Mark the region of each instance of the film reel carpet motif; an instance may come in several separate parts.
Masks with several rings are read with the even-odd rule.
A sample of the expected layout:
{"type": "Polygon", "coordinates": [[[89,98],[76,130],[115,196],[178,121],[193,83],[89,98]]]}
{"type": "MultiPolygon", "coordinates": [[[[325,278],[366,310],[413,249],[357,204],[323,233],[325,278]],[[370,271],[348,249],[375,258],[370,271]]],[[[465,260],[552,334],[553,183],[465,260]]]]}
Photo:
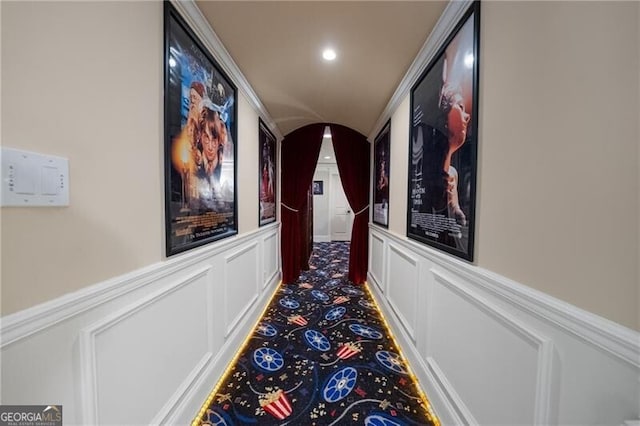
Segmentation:
{"type": "Polygon", "coordinates": [[[406,364],[388,332],[373,300],[365,288],[348,281],[349,243],[316,243],[310,261],[311,269],[302,273],[297,282],[287,285],[281,284],[248,341],[223,379],[212,392],[196,423],[202,425],[288,425],[292,426],[349,425],[380,426],[438,425],[414,382],[406,364]]]}

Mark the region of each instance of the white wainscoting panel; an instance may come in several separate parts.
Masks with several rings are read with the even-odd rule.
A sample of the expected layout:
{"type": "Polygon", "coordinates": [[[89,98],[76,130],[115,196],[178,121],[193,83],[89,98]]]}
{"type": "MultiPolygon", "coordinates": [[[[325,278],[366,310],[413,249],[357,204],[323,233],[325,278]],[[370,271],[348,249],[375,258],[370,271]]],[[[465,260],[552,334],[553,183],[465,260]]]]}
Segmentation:
{"type": "Polygon", "coordinates": [[[265,237],[263,241],[263,255],[264,263],[263,267],[264,275],[264,286],[266,286],[277,277],[279,270],[279,263],[280,253],[278,245],[278,234],[272,234],[265,237]]]}
{"type": "Polygon", "coordinates": [[[251,307],[257,298],[262,286],[259,278],[258,269],[259,271],[258,245],[256,241],[252,244],[247,246],[225,258],[225,292],[224,299],[215,303],[219,305],[218,309],[226,311],[225,320],[226,328],[225,337],[231,333],[240,320],[251,307]]]}
{"type": "Polygon", "coordinates": [[[176,285],[169,286],[82,330],[80,336],[83,382],[86,386],[83,391],[84,405],[88,417],[84,419],[86,424],[99,424],[148,423],[186,378],[203,360],[211,357],[208,346],[208,331],[206,289],[208,268],[187,277],[176,285]],[[122,399],[123,389],[127,389],[136,398],[122,399]],[[158,380],[160,374],[163,380],[158,380]]]}
{"type": "Polygon", "coordinates": [[[279,227],[277,223],[183,253],[158,263],[83,289],[37,306],[2,318],[0,323],[2,368],[2,404],[25,404],[54,403],[64,405],[65,424],[186,424],[191,422],[274,292],[280,276],[278,257],[279,227]],[[229,312],[231,324],[225,324],[225,312],[229,312]]]}
{"type": "Polygon", "coordinates": [[[384,279],[385,275],[385,267],[386,263],[385,258],[385,246],[383,238],[374,233],[371,234],[369,249],[369,266],[368,268],[370,277],[383,293],[385,292],[385,283],[384,279]]]}
{"type": "MultiPolygon", "coordinates": [[[[385,293],[376,285],[370,285],[412,368],[444,425],[476,424],[491,425],[621,425],[626,420],[640,419],[640,333],[634,331],[489,271],[477,267],[386,230],[370,226],[370,242],[386,249],[385,293]]],[[[375,281],[375,273],[368,276],[375,281]]]]}
{"type": "Polygon", "coordinates": [[[552,342],[481,296],[468,289],[465,284],[438,270],[433,270],[436,284],[432,295],[434,303],[427,321],[431,336],[429,358],[437,361],[440,370],[445,372],[448,380],[458,392],[475,419],[481,424],[549,424],[548,402],[551,392],[552,342]],[[499,410],[494,409],[503,401],[518,401],[518,403],[506,404],[499,410]]]}
{"type": "Polygon", "coordinates": [[[415,341],[416,337],[416,320],[418,304],[418,285],[420,281],[419,274],[419,264],[418,259],[395,244],[389,244],[388,265],[387,269],[388,273],[386,277],[387,287],[387,297],[391,306],[405,328],[410,337],[415,341]]]}

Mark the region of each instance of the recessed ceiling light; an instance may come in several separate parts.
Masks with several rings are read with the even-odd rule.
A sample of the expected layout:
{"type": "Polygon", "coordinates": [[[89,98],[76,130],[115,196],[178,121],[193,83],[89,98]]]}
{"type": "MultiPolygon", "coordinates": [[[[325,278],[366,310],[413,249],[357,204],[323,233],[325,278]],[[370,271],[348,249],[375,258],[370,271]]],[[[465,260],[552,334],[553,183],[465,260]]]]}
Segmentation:
{"type": "Polygon", "coordinates": [[[329,138],[333,137],[331,135],[331,133],[327,132],[328,133],[324,133],[323,136],[325,138],[329,138]]]}
{"type": "Polygon", "coordinates": [[[324,156],[324,159],[328,159],[327,160],[332,158],[329,156],[324,156]]]}
{"type": "Polygon", "coordinates": [[[322,54],[323,58],[328,61],[332,61],[336,59],[337,55],[335,51],[336,50],[330,49],[332,48],[328,48],[324,50],[322,54]]]}

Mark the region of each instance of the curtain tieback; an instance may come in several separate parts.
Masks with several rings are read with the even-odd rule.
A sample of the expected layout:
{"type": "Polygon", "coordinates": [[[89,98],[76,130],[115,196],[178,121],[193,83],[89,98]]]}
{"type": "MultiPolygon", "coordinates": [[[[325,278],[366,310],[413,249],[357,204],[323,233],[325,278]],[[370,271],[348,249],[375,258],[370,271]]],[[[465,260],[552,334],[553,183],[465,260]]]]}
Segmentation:
{"type": "Polygon", "coordinates": [[[282,206],[289,210],[297,213],[298,211],[299,213],[299,210],[291,208],[291,207],[282,202],[281,201],[281,206],[282,206]]]}
{"type": "Polygon", "coordinates": [[[359,211],[355,213],[355,217],[356,216],[366,211],[369,207],[369,205],[366,205],[364,208],[359,211]]]}

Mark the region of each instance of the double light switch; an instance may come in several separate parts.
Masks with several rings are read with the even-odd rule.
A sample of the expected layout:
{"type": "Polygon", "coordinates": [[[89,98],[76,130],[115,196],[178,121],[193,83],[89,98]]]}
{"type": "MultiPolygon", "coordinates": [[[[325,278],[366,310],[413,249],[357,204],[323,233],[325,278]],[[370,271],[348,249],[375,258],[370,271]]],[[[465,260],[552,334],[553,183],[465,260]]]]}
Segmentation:
{"type": "Polygon", "coordinates": [[[46,155],[3,147],[1,153],[2,175],[1,197],[3,206],[69,206],[69,172],[68,159],[60,157],[46,155]]]}

